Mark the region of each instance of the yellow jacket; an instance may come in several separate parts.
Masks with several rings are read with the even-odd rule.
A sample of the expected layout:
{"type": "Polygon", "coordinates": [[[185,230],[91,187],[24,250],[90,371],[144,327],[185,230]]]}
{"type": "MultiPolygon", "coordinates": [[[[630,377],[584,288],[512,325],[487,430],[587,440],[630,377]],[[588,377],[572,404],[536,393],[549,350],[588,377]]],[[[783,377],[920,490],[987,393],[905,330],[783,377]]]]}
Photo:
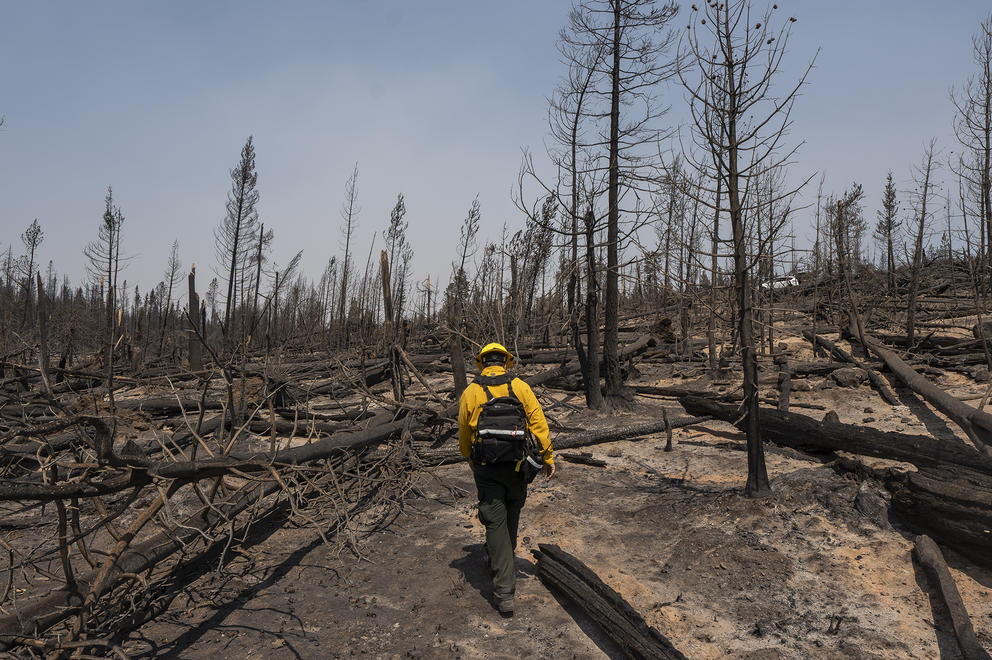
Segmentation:
{"type": "MultiPolygon", "coordinates": [[[[545,463],[553,465],[553,450],[551,445],[549,428],[542,409],[530,386],[520,378],[512,381],[513,392],[523,405],[528,419],[527,427],[536,440],[545,463]]],[[[475,437],[481,407],[488,399],[482,386],[472,382],[462,394],[459,405],[459,450],[466,459],[470,456],[470,448],[475,437]]],[[[507,372],[503,366],[488,366],[482,372],[482,376],[501,376],[507,372]]],[[[508,385],[496,385],[488,387],[493,397],[508,396],[508,385]]]]}

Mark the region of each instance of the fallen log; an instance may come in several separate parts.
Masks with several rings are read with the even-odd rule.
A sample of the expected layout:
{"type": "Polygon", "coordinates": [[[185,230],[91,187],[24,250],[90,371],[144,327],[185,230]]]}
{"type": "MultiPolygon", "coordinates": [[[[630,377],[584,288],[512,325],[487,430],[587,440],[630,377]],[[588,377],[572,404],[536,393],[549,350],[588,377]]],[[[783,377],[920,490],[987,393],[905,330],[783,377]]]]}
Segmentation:
{"type": "Polygon", "coordinates": [[[353,378],[348,376],[327,378],[305,385],[296,384],[280,378],[269,376],[270,389],[274,391],[278,388],[283,389],[291,401],[304,401],[310,398],[322,395],[343,396],[354,393],[357,383],[364,383],[364,387],[371,387],[390,379],[392,371],[389,361],[383,361],[379,360],[355,369],[362,371],[361,375],[353,378]]]}
{"type": "Polygon", "coordinates": [[[926,571],[932,585],[936,590],[936,595],[943,604],[949,616],[961,655],[966,660],[989,660],[990,656],[982,647],[975,635],[974,629],[966,608],[941,552],[935,542],[927,535],[916,536],[913,554],[926,571]]]}
{"type": "MultiPolygon", "coordinates": [[[[801,414],[762,409],[760,418],[762,438],[776,444],[814,453],[839,451],[911,463],[917,467],[917,472],[888,471],[886,486],[892,493],[892,512],[914,528],[932,535],[941,542],[954,547],[986,566],[992,561],[992,457],[979,453],[965,445],[942,442],[931,437],[880,431],[869,427],[816,420],[801,414]]],[[[685,397],[679,401],[689,413],[709,416],[732,423],[743,430],[738,408],[698,397],[685,397]]]]}
{"type": "Polygon", "coordinates": [[[709,418],[705,416],[683,416],[671,419],[669,425],[665,419],[660,419],[644,422],[613,425],[607,428],[570,434],[565,437],[554,438],[553,445],[555,449],[566,449],[603,443],[630,439],[642,436],[665,432],[667,428],[679,428],[705,421],[709,418]]]}
{"type": "MultiPolygon", "coordinates": [[[[966,445],[940,441],[928,435],[914,435],[883,431],[862,425],[850,425],[837,422],[822,422],[801,414],[762,408],[760,418],[762,437],[767,441],[805,451],[816,453],[839,451],[911,463],[919,468],[928,467],[959,466],[992,476],[992,458],[971,449],[966,445]]],[[[690,415],[708,416],[731,423],[743,430],[739,406],[724,404],[700,396],[685,396],[678,401],[690,415]]]]}
{"type": "Polygon", "coordinates": [[[567,361],[569,357],[569,351],[560,350],[542,351],[520,351],[513,356],[516,363],[519,360],[520,365],[541,364],[559,364],[567,361]]]}
{"type": "Polygon", "coordinates": [[[843,362],[800,362],[791,366],[791,374],[794,376],[827,376],[836,370],[848,366],[843,362]]]}
{"type": "Polygon", "coordinates": [[[907,364],[892,351],[866,335],[860,338],[862,344],[881,358],[889,368],[904,384],[946,415],[965,432],[977,449],[987,455],[992,457],[992,415],[972,407],[947,393],[933,384],[921,374],[907,364]]]}
{"type": "Polygon", "coordinates": [[[983,352],[970,352],[960,354],[953,356],[938,355],[929,358],[927,362],[934,366],[946,369],[958,368],[975,365],[983,365],[987,364],[987,358],[983,352]]]}
{"type": "Polygon", "coordinates": [[[558,456],[563,460],[573,463],[587,465],[597,467],[603,467],[607,465],[606,461],[593,457],[589,452],[581,452],[577,453],[560,453],[558,456]]]}
{"type": "MultiPolygon", "coordinates": [[[[187,399],[172,397],[150,397],[141,399],[116,399],[115,404],[118,409],[139,411],[159,415],[173,415],[198,411],[201,403],[198,399],[187,399]]],[[[221,410],[225,405],[225,401],[208,399],[202,402],[203,410],[221,410]]]]}
{"type": "Polygon", "coordinates": [[[580,560],[553,544],[539,544],[539,551],[534,552],[537,558],[537,575],[548,588],[562,594],[575,606],[596,622],[605,633],[631,658],[650,660],[685,660],[685,656],[661,633],[648,625],[644,619],[622,596],[606,584],[580,560]]]}
{"type": "Polygon", "coordinates": [[[885,486],[892,492],[891,511],[915,529],[927,533],[942,543],[972,558],[977,563],[988,566],[992,561],[992,481],[988,474],[960,466],[925,467],[916,472],[890,474],[885,486]]]}
{"type": "Polygon", "coordinates": [[[901,403],[882,376],[868,365],[855,357],[831,341],[819,335],[814,335],[811,331],[803,330],[803,336],[814,343],[822,346],[839,359],[862,369],[866,372],[871,383],[887,403],[894,406],[902,405],[901,403]]]}
{"type": "MultiPolygon", "coordinates": [[[[962,337],[938,335],[932,333],[916,341],[916,346],[932,346],[936,348],[945,348],[954,347],[962,343],[962,337]]],[[[886,344],[904,348],[908,347],[906,336],[902,334],[876,333],[875,337],[880,341],[886,344]]]]}
{"type": "Polygon", "coordinates": [[[685,396],[700,396],[719,400],[733,402],[743,400],[743,395],[740,391],[735,391],[724,393],[712,393],[707,390],[697,387],[675,386],[658,386],[636,385],[629,388],[634,392],[640,394],[652,395],[679,398],[685,396]]]}
{"type": "Polygon", "coordinates": [[[296,421],[290,421],[282,419],[271,420],[257,419],[249,424],[248,428],[254,433],[263,434],[271,433],[274,427],[276,433],[293,437],[305,437],[312,433],[327,435],[346,430],[350,424],[319,421],[312,419],[300,419],[296,421]]]}

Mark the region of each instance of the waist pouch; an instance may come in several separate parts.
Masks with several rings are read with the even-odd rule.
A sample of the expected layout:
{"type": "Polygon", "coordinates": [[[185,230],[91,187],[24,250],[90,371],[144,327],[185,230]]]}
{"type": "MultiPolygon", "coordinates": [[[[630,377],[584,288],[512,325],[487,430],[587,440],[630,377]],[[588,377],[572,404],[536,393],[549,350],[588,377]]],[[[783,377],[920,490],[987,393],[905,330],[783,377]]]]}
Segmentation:
{"type": "Polygon", "coordinates": [[[532,453],[525,456],[518,464],[517,469],[521,474],[526,484],[530,484],[543,469],[543,463],[539,455],[532,453]]]}
{"type": "Polygon", "coordinates": [[[475,464],[484,465],[498,463],[517,462],[521,458],[523,446],[521,442],[490,437],[482,437],[472,444],[471,451],[471,459],[475,464]]]}

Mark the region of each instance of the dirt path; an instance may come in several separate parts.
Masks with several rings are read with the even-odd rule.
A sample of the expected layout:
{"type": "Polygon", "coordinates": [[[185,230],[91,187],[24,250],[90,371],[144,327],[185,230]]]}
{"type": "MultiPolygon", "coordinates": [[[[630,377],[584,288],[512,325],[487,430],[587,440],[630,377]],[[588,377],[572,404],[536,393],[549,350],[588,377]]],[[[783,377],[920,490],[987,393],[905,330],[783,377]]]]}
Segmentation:
{"type": "MultiPolygon", "coordinates": [[[[147,626],[127,646],[132,652],[179,657],[587,658],[621,657],[597,629],[560,602],[534,577],[532,550],[540,542],[557,543],[589,565],[690,658],[952,658],[948,624],[932,614],[924,579],[911,563],[911,537],[893,528],[885,514],[885,493],[874,484],[859,482],[796,452],[769,448],[768,465],[775,497],[750,501],[739,495],[746,475],[743,437],[731,426],[715,422],[676,431],[676,452],[664,453],[659,436],[589,448],[608,463],[606,469],[563,463],[554,483],[532,488],[522,521],[516,617],[504,619],[493,609],[482,560],[483,529],[475,516],[474,488],[466,465],[442,467],[419,479],[423,497],[414,498],[390,527],[369,536],[360,543],[367,562],[346,551],[335,557],[307,528],[281,527],[230,566],[226,576],[207,579],[178,599],[170,612],[147,626]]],[[[992,647],[992,576],[951,555],[952,569],[982,643],[992,647]]],[[[574,417],[586,426],[610,423],[608,418],[574,417]]]]}

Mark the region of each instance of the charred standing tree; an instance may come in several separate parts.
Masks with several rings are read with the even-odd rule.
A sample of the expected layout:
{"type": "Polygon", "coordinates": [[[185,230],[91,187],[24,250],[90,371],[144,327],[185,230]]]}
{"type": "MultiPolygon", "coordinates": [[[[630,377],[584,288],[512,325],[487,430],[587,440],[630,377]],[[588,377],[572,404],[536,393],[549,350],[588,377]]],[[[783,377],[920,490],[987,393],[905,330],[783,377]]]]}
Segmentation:
{"type": "MultiPolygon", "coordinates": [[[[581,368],[585,384],[586,404],[589,408],[600,408],[603,402],[599,381],[598,364],[594,375],[589,372],[590,360],[598,360],[598,338],[596,344],[588,343],[589,351],[597,355],[592,358],[588,357],[581,338],[580,323],[582,268],[583,261],[579,252],[580,234],[585,238],[587,255],[594,251],[595,217],[593,212],[595,181],[594,158],[588,158],[583,128],[594,121],[593,85],[605,51],[604,46],[577,42],[568,30],[563,30],[557,45],[569,68],[567,79],[560,84],[550,106],[549,119],[551,135],[563,150],[551,157],[568,176],[567,208],[568,216],[563,222],[569,243],[567,293],[567,311],[570,334],[581,368]],[[582,216],[582,227],[580,228],[581,209],[587,207],[591,210],[582,216]]],[[[586,274],[587,297],[590,287],[596,287],[596,279],[586,274]]],[[[594,271],[594,261],[585,260],[587,271],[594,271]]],[[[563,204],[566,195],[559,191],[556,196],[563,204]]],[[[593,318],[598,318],[594,307],[593,318]]]]}
{"type": "Polygon", "coordinates": [[[104,211],[97,239],[86,246],[84,253],[89,261],[88,267],[91,277],[101,283],[101,294],[105,293],[104,304],[105,334],[103,340],[104,364],[108,394],[112,411],[114,407],[113,368],[113,353],[116,343],[117,321],[115,312],[117,303],[116,295],[120,256],[120,233],[124,218],[120,208],[113,203],[112,189],[108,186],[104,211]]]}
{"type": "Polygon", "coordinates": [[[913,348],[915,336],[915,322],[916,300],[920,287],[919,283],[924,257],[924,240],[932,211],[927,211],[932,190],[936,185],[933,178],[936,142],[932,138],[925,147],[921,165],[917,167],[914,177],[917,187],[913,199],[915,221],[914,246],[912,257],[909,290],[907,298],[906,333],[908,347],[913,348]]]}
{"type": "Polygon", "coordinates": [[[715,167],[717,168],[716,185],[713,208],[713,223],[711,240],[710,289],[707,329],[708,359],[709,367],[712,373],[717,373],[718,363],[716,344],[716,324],[719,281],[719,249],[720,245],[719,234],[720,212],[722,193],[722,180],[719,169],[719,159],[714,158],[715,167]]]}
{"type": "Polygon", "coordinates": [[[165,273],[165,277],[168,282],[166,299],[164,307],[164,313],[161,324],[157,355],[161,357],[168,326],[169,319],[171,315],[172,297],[174,286],[178,283],[181,278],[180,269],[182,268],[182,264],[178,257],[178,240],[173,242],[165,273]]]}
{"type": "Polygon", "coordinates": [[[591,207],[584,216],[586,248],[586,292],[585,315],[588,349],[583,367],[583,377],[587,406],[592,409],[601,409],[604,404],[600,383],[599,336],[599,303],[598,282],[595,265],[595,216],[591,207]]]}
{"type": "Polygon", "coordinates": [[[34,272],[36,268],[36,252],[44,238],[44,234],[36,218],[21,235],[21,239],[27,251],[24,265],[25,269],[24,290],[25,294],[24,311],[22,322],[22,328],[31,316],[31,306],[33,295],[33,288],[34,272]]]}
{"type": "Polygon", "coordinates": [[[454,398],[457,400],[468,385],[464,354],[462,345],[463,305],[468,295],[468,283],[466,269],[468,258],[474,254],[476,238],[481,218],[481,208],[477,196],[473,201],[461,229],[458,248],[459,263],[453,265],[453,280],[449,288],[448,309],[448,320],[450,331],[449,346],[454,385],[454,398]]]}
{"type": "Polygon", "coordinates": [[[593,104],[589,112],[604,123],[599,129],[604,137],[591,147],[598,152],[597,158],[607,160],[598,166],[607,171],[607,220],[603,350],[607,398],[617,400],[623,395],[619,358],[619,286],[621,246],[621,200],[626,192],[643,188],[656,177],[647,153],[654,153],[662,132],[656,125],[666,109],[656,97],[661,82],[673,75],[673,67],[668,55],[673,39],[667,27],[679,9],[673,2],[660,3],[653,0],[582,0],[571,13],[569,23],[561,40],[578,51],[603,54],[602,58],[593,58],[595,70],[589,92],[593,104]]]}
{"type": "Polygon", "coordinates": [[[259,199],[259,193],[256,188],[257,182],[253,139],[250,135],[241,151],[240,163],[230,171],[232,185],[226,204],[226,216],[215,232],[217,254],[222,274],[227,276],[227,294],[225,304],[223,332],[229,341],[232,337],[231,326],[232,316],[236,311],[237,295],[236,284],[240,278],[241,271],[252,246],[250,238],[254,233],[258,215],[255,207],[259,199]]]}
{"type": "Polygon", "coordinates": [[[406,209],[404,196],[401,192],[397,197],[396,203],[390,213],[389,226],[383,233],[383,237],[388,247],[388,261],[391,271],[391,287],[390,294],[393,311],[392,317],[385,320],[391,322],[398,331],[400,327],[406,288],[406,282],[409,261],[412,257],[412,250],[406,236],[409,222],[405,220],[406,209]]]}
{"type": "MultiPolygon", "coordinates": [[[[619,357],[619,282],[621,167],[621,139],[628,144],[631,139],[638,140],[629,129],[621,131],[620,105],[627,107],[637,96],[647,102],[651,99],[639,89],[648,88],[671,74],[668,63],[659,63],[659,58],[669,49],[670,37],[658,42],[652,41],[651,32],[662,32],[679,9],[672,2],[657,8],[653,0],[610,0],[612,12],[612,35],[610,45],[612,56],[609,74],[610,82],[609,172],[608,191],[607,258],[603,348],[607,398],[618,399],[622,393],[622,382],[619,357]]],[[[625,185],[630,186],[633,182],[628,180],[625,185]]]]}
{"type": "MultiPolygon", "coordinates": [[[[794,17],[786,20],[779,29],[771,28],[778,5],[768,9],[755,20],[749,0],[694,5],[680,47],[678,73],[689,94],[696,146],[705,157],[697,158],[691,153],[685,155],[705,179],[719,179],[726,194],[733,242],[734,280],[739,335],[743,361],[744,415],[748,452],[748,476],[744,494],[759,497],[770,493],[760,433],[751,279],[752,260],[761,258],[760,245],[756,256],[749,249],[750,228],[760,217],[761,205],[772,202],[753,193],[761,179],[780,169],[797,150],[779,148],[788,127],[792,105],[812,66],[812,62],[795,84],[778,92],[772,89],[784,56],[794,17]]],[[[796,190],[780,192],[778,200],[796,190]]]]}
{"type": "Polygon", "coordinates": [[[351,238],[357,226],[357,215],[359,210],[357,206],[357,186],[358,168],[356,163],[354,170],[346,183],[345,194],[345,201],[342,207],[341,214],[344,221],[343,231],[345,240],[343,261],[341,275],[341,288],[338,301],[338,319],[339,323],[338,346],[346,346],[348,342],[348,325],[347,320],[349,276],[351,264],[351,238]]]}
{"type": "Polygon", "coordinates": [[[188,290],[187,321],[189,325],[188,334],[188,340],[189,370],[196,372],[202,368],[202,355],[200,337],[204,336],[205,326],[201,332],[200,322],[199,297],[196,291],[195,278],[195,264],[191,268],[188,278],[188,290]]]}
{"type": "Polygon", "coordinates": [[[882,243],[886,251],[887,285],[890,293],[894,293],[895,286],[894,238],[900,224],[898,217],[898,202],[891,170],[887,175],[882,198],[882,209],[877,213],[878,220],[875,230],[875,238],[882,243]]]}
{"type": "Polygon", "coordinates": [[[979,217],[982,259],[992,256],[992,14],[983,20],[972,40],[972,52],[977,71],[960,89],[951,90],[951,99],[956,111],[954,126],[956,138],[963,148],[964,154],[960,160],[960,175],[967,183],[973,213],[979,217]]]}

